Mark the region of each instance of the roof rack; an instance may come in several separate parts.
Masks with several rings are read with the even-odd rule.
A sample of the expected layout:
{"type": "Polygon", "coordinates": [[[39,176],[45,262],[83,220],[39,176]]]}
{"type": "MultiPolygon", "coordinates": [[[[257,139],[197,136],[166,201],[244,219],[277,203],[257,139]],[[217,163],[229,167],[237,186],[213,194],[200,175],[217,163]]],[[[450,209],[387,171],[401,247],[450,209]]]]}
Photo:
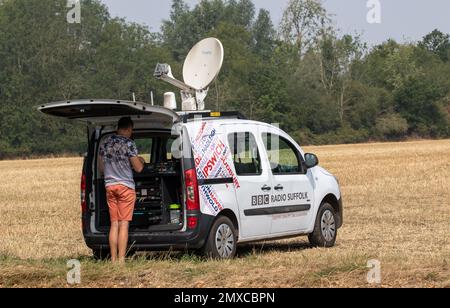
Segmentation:
{"type": "Polygon", "coordinates": [[[183,112],[179,113],[179,115],[184,123],[186,123],[190,120],[196,120],[217,119],[230,119],[247,120],[247,119],[244,115],[239,112],[232,111],[222,112],[205,111],[201,111],[199,112],[183,112]]]}

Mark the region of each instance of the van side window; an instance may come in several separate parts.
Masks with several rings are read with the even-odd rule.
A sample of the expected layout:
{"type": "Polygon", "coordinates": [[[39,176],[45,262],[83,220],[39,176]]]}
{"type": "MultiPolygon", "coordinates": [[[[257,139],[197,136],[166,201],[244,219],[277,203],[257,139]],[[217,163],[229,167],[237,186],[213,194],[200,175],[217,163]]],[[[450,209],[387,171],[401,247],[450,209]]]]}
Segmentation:
{"type": "Polygon", "coordinates": [[[167,136],[154,134],[143,133],[141,134],[136,134],[134,137],[135,142],[139,152],[139,156],[144,157],[146,164],[154,164],[171,161],[174,159],[172,152],[172,146],[175,141],[175,137],[168,138],[167,136]]]}
{"type": "Polygon", "coordinates": [[[302,173],[302,167],[299,154],[295,147],[287,140],[280,136],[272,134],[267,133],[263,133],[262,138],[267,151],[268,156],[272,171],[273,175],[282,175],[295,174],[302,173]]]}
{"type": "Polygon", "coordinates": [[[250,176],[261,175],[262,173],[260,156],[256,140],[253,134],[247,132],[245,133],[236,133],[228,135],[228,139],[237,175],[242,176],[250,176]]]}
{"type": "Polygon", "coordinates": [[[144,138],[142,139],[135,139],[135,141],[137,148],[139,152],[139,156],[144,158],[147,164],[151,163],[152,159],[152,155],[153,139],[151,138],[144,138]]]}

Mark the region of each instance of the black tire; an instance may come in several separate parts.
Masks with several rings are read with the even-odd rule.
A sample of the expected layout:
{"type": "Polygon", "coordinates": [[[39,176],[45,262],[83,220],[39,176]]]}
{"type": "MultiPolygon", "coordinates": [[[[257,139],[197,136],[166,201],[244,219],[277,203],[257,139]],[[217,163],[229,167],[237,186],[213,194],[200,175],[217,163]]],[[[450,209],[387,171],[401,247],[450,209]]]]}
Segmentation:
{"type": "Polygon", "coordinates": [[[232,259],[236,256],[237,248],[237,242],[238,238],[236,229],[234,225],[230,219],[224,216],[220,216],[214,223],[211,229],[205,245],[203,249],[203,255],[209,258],[216,259],[232,259]],[[223,249],[221,250],[216,243],[216,236],[222,233],[220,232],[224,233],[224,237],[222,239],[221,243],[226,243],[223,249]],[[227,236],[229,229],[232,235],[227,236]],[[223,231],[218,232],[220,228],[223,231]]]}
{"type": "Polygon", "coordinates": [[[94,249],[92,250],[94,259],[98,261],[106,261],[110,259],[110,250],[108,249],[94,249]]]}
{"type": "Polygon", "coordinates": [[[332,206],[328,203],[323,203],[319,209],[315,224],[314,231],[309,236],[309,240],[310,244],[314,247],[329,248],[334,247],[336,242],[338,230],[337,225],[337,219],[336,212],[332,206]],[[331,216],[332,214],[332,221],[330,220],[331,216]]]}

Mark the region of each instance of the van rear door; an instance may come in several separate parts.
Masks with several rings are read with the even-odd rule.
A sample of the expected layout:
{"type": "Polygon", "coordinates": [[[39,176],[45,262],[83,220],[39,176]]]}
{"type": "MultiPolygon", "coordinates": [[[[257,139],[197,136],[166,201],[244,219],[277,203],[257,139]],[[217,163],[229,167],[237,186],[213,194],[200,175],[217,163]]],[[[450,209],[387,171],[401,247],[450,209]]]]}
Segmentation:
{"type": "Polygon", "coordinates": [[[144,103],[115,100],[78,100],[74,101],[62,101],[40,106],[38,110],[48,115],[74,120],[82,121],[90,125],[101,125],[103,126],[117,123],[118,119],[124,116],[130,116],[135,120],[141,119],[148,123],[156,123],[160,126],[170,128],[176,122],[180,120],[178,115],[173,111],[162,107],[149,105],[144,103]]]}

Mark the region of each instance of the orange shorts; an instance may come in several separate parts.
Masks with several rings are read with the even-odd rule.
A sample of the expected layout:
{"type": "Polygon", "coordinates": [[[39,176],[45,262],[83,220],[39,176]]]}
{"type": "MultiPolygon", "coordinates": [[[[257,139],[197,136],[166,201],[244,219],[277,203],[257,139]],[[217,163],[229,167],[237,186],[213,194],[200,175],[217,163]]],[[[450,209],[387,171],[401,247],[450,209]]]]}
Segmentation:
{"type": "Polygon", "coordinates": [[[106,187],[107,197],[111,222],[131,222],[133,219],[133,215],[136,199],[136,191],[123,185],[114,185],[112,186],[106,187]]]}

